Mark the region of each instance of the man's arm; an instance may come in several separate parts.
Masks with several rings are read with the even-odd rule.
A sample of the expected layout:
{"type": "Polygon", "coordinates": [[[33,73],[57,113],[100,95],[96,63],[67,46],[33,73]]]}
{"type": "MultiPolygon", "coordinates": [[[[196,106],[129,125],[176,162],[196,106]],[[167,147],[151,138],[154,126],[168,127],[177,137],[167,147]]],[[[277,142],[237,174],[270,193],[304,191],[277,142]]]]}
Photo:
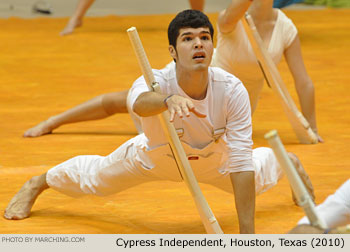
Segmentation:
{"type": "Polygon", "coordinates": [[[170,113],[170,121],[173,121],[176,113],[181,119],[185,114],[186,118],[190,116],[190,112],[193,112],[196,116],[201,117],[206,117],[206,115],[202,114],[196,110],[191,100],[187,98],[181,96],[175,95],[170,95],[162,94],[154,92],[145,92],[140,94],[133,105],[133,109],[135,113],[142,117],[146,117],[156,115],[163,112],[168,109],[170,113]]]}
{"type": "Polygon", "coordinates": [[[164,102],[165,98],[166,99],[167,95],[149,91],[150,92],[145,92],[140,94],[137,98],[133,106],[133,111],[138,115],[142,117],[146,117],[156,115],[165,111],[167,108],[164,102]]]}
{"type": "Polygon", "coordinates": [[[225,93],[226,97],[229,99],[227,105],[227,114],[226,135],[228,151],[228,159],[229,159],[227,171],[230,172],[230,176],[234,192],[236,205],[236,209],[238,216],[240,228],[240,233],[254,233],[255,231],[254,225],[255,205],[255,170],[253,166],[252,153],[252,129],[250,108],[249,97],[247,92],[242,83],[236,79],[232,79],[232,83],[227,85],[228,89],[225,93]]]}
{"type": "Polygon", "coordinates": [[[233,31],[238,21],[242,18],[244,14],[247,10],[252,2],[251,0],[232,0],[231,4],[224,10],[220,12],[217,23],[219,28],[220,32],[225,33],[229,33],[233,31]]]}
{"type": "Polygon", "coordinates": [[[238,215],[240,231],[241,234],[255,233],[255,225],[254,221],[255,215],[255,177],[253,171],[247,171],[245,172],[230,173],[230,176],[233,187],[235,198],[236,210],[238,215]]]}

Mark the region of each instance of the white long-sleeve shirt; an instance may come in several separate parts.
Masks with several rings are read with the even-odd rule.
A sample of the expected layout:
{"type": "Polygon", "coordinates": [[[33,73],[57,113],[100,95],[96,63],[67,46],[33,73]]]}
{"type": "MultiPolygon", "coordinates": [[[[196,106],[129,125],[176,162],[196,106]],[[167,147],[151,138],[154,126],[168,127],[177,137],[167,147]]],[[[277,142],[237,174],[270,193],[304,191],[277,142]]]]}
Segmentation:
{"type": "MultiPolygon", "coordinates": [[[[202,100],[195,100],[186,95],[178,84],[176,79],[175,64],[171,64],[162,70],[153,70],[155,77],[161,88],[162,93],[180,95],[191,99],[196,109],[207,116],[206,118],[198,118],[193,114],[189,117],[180,118],[175,116],[175,125],[180,125],[184,130],[184,134],[181,140],[191,146],[192,148],[201,149],[205,147],[213,141],[212,133],[214,128],[214,113],[219,113],[226,118],[226,131],[223,137],[225,145],[223,150],[227,156],[228,160],[225,170],[230,172],[253,171],[252,154],[252,128],[250,108],[248,93],[241,82],[237,78],[221,69],[213,67],[209,67],[209,80],[206,97],[202,100]],[[225,85],[225,90],[224,97],[213,97],[213,93],[214,83],[225,85]],[[214,103],[214,99],[223,99],[221,111],[213,111],[214,103]]],[[[164,144],[167,142],[157,116],[141,117],[142,128],[145,135],[148,139],[148,148],[152,149],[164,144]]],[[[143,77],[139,77],[133,85],[129,96],[131,108],[140,94],[149,90],[143,77]]]]}

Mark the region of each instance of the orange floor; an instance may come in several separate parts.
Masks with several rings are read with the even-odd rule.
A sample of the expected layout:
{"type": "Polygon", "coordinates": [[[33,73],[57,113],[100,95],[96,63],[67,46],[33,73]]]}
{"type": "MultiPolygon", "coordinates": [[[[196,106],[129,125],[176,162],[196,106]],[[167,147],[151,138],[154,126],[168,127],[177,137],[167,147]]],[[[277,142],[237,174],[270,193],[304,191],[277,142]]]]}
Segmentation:
{"type": "MultiPolygon", "coordinates": [[[[102,93],[127,89],[140,74],[139,69],[125,30],[131,26],[137,27],[153,68],[160,68],[170,61],[167,49],[166,27],[172,15],[142,16],[87,18],[83,27],[72,36],[62,37],[58,35],[67,19],[39,19],[28,20],[13,18],[0,20],[0,210],[4,210],[10,199],[23,183],[32,176],[45,172],[51,167],[71,157],[82,154],[93,154],[106,155],[136,133],[128,115],[119,115],[103,120],[64,126],[50,135],[32,139],[21,138],[21,134],[28,128],[56,113],[60,112],[102,93]]],[[[312,10],[306,11],[285,11],[298,27],[306,66],[316,87],[317,113],[320,133],[325,140],[324,144],[312,145],[299,145],[272,91],[265,87],[261,97],[261,101],[254,116],[254,136],[255,146],[268,146],[262,135],[271,129],[278,129],[286,148],[299,156],[309,173],[316,190],[317,203],[321,202],[350,176],[350,158],[348,152],[350,137],[349,89],[350,49],[350,10],[312,10]]],[[[0,233],[205,233],[192,199],[183,183],[154,182],[133,188],[114,196],[104,198],[90,197],[72,199],[52,190],[45,191],[34,207],[30,218],[19,221],[10,221],[0,218],[0,233]]],[[[283,179],[276,187],[257,198],[256,217],[256,233],[284,233],[294,226],[303,213],[301,209],[293,205],[287,180],[283,179]]],[[[225,233],[238,233],[238,228],[233,196],[209,186],[204,185],[202,189],[225,233]]],[[[288,68],[283,61],[280,67],[283,78],[289,85],[292,95],[296,98],[288,68]]],[[[213,13],[212,20],[217,18],[213,13]]]]}

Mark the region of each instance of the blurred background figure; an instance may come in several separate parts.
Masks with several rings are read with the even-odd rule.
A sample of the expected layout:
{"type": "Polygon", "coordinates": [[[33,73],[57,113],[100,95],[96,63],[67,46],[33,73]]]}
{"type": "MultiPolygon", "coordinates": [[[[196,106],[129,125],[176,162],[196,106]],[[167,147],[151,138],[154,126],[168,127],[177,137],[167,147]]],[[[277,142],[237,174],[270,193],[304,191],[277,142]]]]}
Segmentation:
{"type": "Polygon", "coordinates": [[[294,84],[297,92],[302,113],[309,123],[312,129],[318,136],[319,142],[324,142],[318,134],[315,109],[314,86],[312,81],[306,70],[301,51],[301,46],[297,29],[291,20],[279,9],[273,8],[273,0],[232,0],[230,5],[226,9],[219,13],[217,24],[217,41],[216,50],[213,57],[212,65],[219,67],[239,78],[247,89],[250,99],[252,114],[253,114],[258,104],[259,98],[264,82],[264,77],[258,64],[256,58],[242,24],[240,20],[247,11],[252,18],[267,50],[276,65],[280,62],[283,56],[284,56],[294,80],[294,84]]]}
{"type": "MultiPolygon", "coordinates": [[[[96,0],[79,0],[76,8],[73,14],[70,18],[66,26],[60,33],[62,36],[70,34],[74,32],[75,28],[82,26],[83,20],[84,17],[87,11],[90,7],[95,1],[96,0]]],[[[189,0],[192,9],[203,11],[205,0],[189,0]]]]}
{"type": "Polygon", "coordinates": [[[327,229],[322,229],[312,226],[308,224],[303,224],[295,227],[287,233],[290,234],[350,234],[350,225],[335,227],[337,228],[327,229]]]}
{"type": "MultiPolygon", "coordinates": [[[[350,224],[350,179],[349,179],[337,189],[335,193],[327,197],[325,201],[316,207],[316,210],[329,228],[335,228],[339,226],[343,226],[349,224],[350,224]]],[[[309,224],[307,217],[303,217],[298,223],[299,225],[304,224],[309,224]]]]}
{"type": "Polygon", "coordinates": [[[82,26],[83,17],[84,17],[87,11],[94,2],[96,0],[79,0],[79,1],[75,10],[73,14],[69,20],[66,26],[60,33],[62,36],[70,34],[74,31],[74,29],[79,27],[82,26]]]}
{"type": "Polygon", "coordinates": [[[301,219],[298,223],[298,225],[288,232],[291,233],[324,233],[337,234],[346,233],[350,234],[350,179],[349,179],[337,189],[335,193],[327,197],[325,201],[316,207],[316,210],[321,218],[324,220],[328,228],[329,229],[324,230],[311,226],[309,221],[306,216],[301,219]]]}

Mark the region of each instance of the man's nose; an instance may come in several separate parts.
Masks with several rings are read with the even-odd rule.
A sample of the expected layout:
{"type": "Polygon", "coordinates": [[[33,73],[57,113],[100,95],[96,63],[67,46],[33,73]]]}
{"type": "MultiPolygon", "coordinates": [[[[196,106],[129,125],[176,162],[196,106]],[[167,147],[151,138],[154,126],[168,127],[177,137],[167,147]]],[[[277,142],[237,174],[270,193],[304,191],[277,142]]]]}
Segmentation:
{"type": "Polygon", "coordinates": [[[203,46],[201,39],[197,37],[196,39],[195,37],[195,47],[196,49],[204,47],[203,46]]]}

